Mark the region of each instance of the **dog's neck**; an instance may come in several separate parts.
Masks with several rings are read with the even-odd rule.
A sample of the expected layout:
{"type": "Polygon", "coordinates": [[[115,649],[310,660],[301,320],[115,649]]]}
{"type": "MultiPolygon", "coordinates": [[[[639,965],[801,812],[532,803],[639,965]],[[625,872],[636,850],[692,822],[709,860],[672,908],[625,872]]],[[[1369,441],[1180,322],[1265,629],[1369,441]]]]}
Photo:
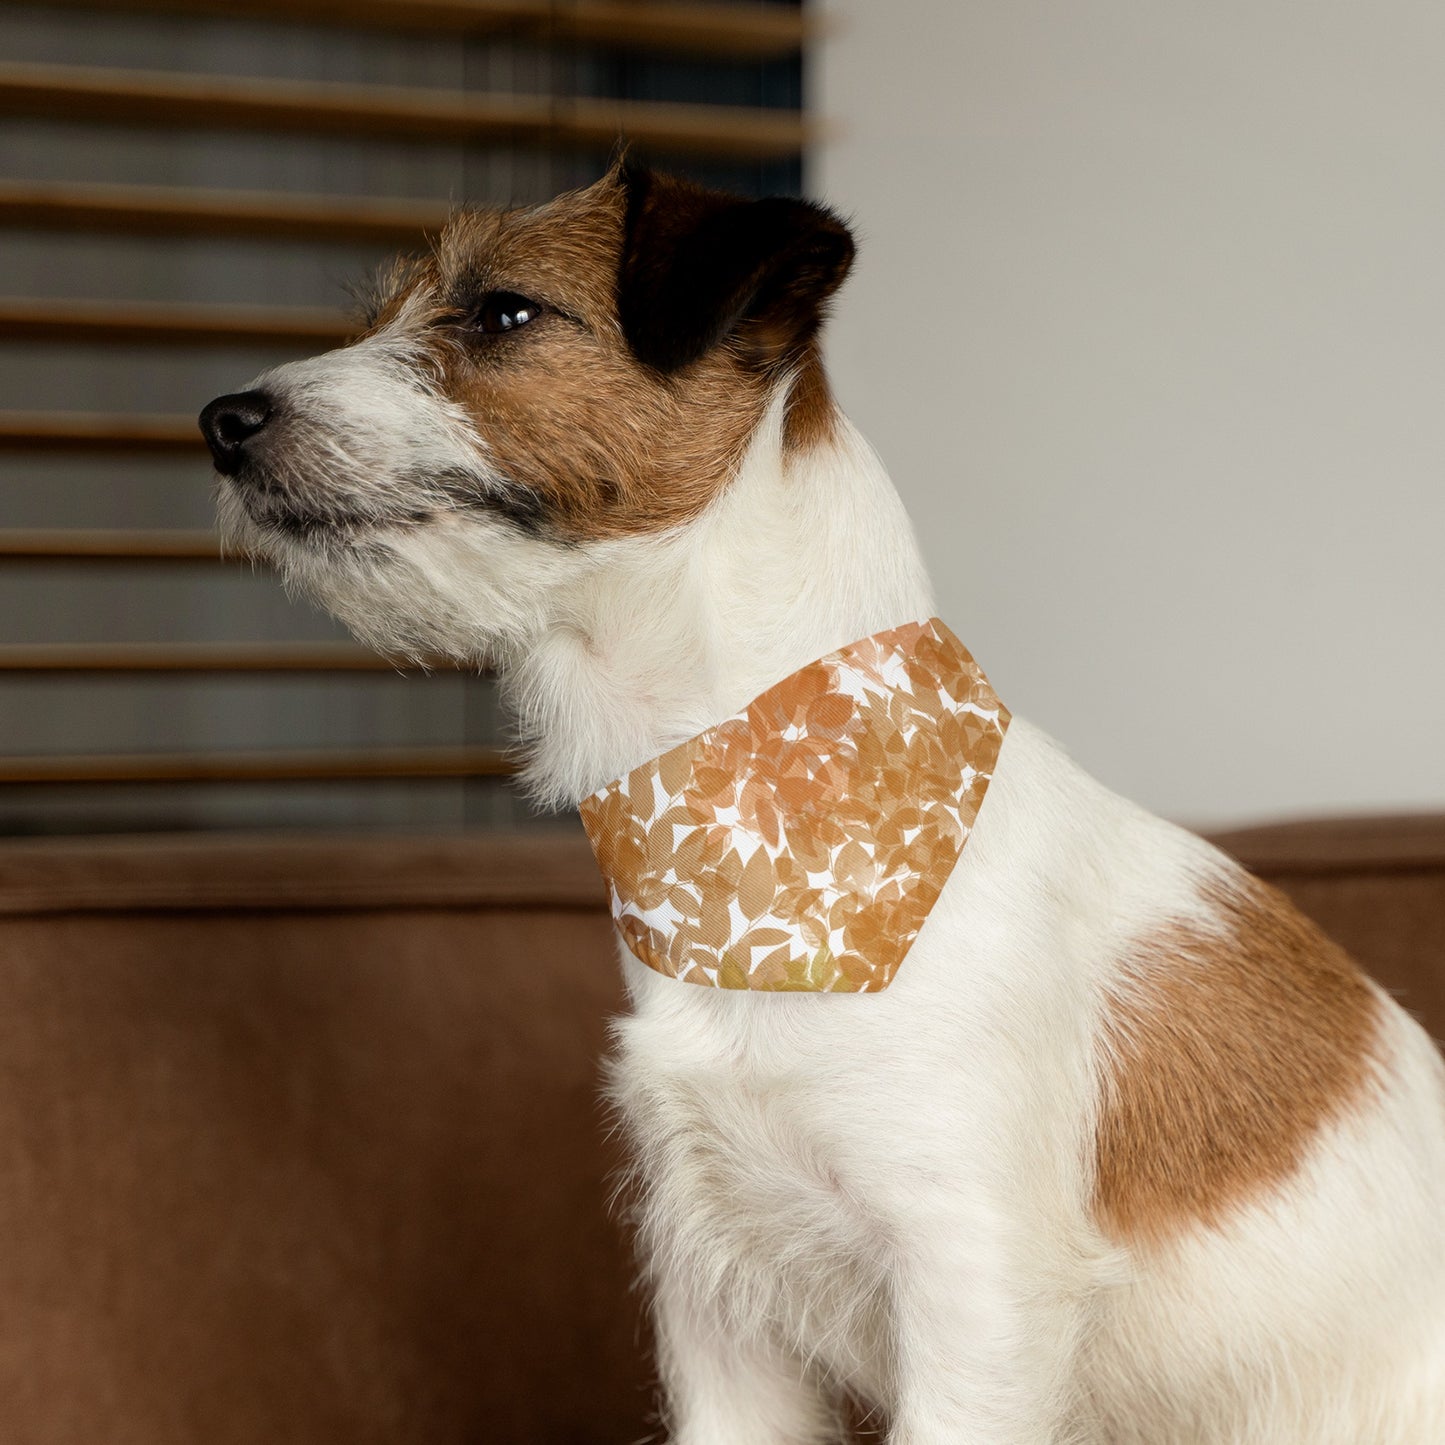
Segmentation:
{"type": "Polygon", "coordinates": [[[930,587],[907,516],[876,454],[841,415],[829,439],[796,454],[784,445],[781,398],[761,424],[732,484],[705,515],[674,535],[598,545],[594,569],[558,593],[546,627],[501,669],[529,757],[527,780],[538,797],[551,805],[570,805],[634,767],[736,712],[760,692],[810,661],[848,642],[933,613],[930,587]]]}

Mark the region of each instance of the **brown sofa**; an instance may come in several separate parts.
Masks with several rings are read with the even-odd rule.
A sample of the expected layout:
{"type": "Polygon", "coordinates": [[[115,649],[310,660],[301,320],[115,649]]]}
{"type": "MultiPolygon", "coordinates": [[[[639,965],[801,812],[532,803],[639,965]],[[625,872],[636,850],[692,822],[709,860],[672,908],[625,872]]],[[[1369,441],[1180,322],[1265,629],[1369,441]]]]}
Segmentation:
{"type": "MultiPolygon", "coordinates": [[[[0,1437],[10,1445],[356,1445],[501,1441],[624,1445],[654,1430],[646,1346],[624,1245],[604,1206],[613,1159],[596,1096],[607,1018],[621,1001],[599,884],[580,836],[318,839],[202,836],[0,843],[0,1437]]],[[[1301,823],[1229,834],[1220,841],[1288,891],[1433,1027],[1445,1033],[1445,817],[1301,823]]]]}

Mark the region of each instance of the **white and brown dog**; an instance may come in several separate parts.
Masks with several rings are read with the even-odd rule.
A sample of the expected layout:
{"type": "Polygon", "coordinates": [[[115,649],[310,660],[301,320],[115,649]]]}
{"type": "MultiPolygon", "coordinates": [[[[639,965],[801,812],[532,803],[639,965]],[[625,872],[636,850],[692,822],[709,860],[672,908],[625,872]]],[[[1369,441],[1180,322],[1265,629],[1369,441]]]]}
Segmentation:
{"type": "MultiPolygon", "coordinates": [[[[1445,1443],[1445,1071],[1424,1032],[1283,901],[1200,840],[1110,795],[1036,730],[1015,720],[1005,737],[985,808],[895,983],[874,997],[818,997],[686,987],[622,953],[634,1010],[617,1028],[616,1088],[643,1182],[642,1232],[672,1438],[681,1445],[797,1445],[834,1439],[845,1394],[875,1405],[895,1445],[1408,1445],[1445,1443]]],[[[763,690],[837,647],[932,613],[929,585],[909,523],[876,455],[833,406],[815,345],[822,313],[853,259],[848,230],[827,210],[792,200],[741,201],[623,164],[594,186],[532,210],[457,214],[429,257],[397,270],[364,336],[336,352],[270,372],[202,414],[219,473],[223,526],[381,650],[494,664],[519,717],[535,792],[569,805],[735,713],[763,690]]]]}

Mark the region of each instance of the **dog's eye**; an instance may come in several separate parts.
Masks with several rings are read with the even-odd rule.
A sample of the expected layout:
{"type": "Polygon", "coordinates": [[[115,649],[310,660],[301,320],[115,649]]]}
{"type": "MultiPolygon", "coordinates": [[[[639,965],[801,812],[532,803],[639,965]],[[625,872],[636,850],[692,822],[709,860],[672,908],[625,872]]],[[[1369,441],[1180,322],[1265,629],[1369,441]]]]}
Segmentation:
{"type": "Polygon", "coordinates": [[[536,319],[543,309],[539,303],[517,293],[502,291],[496,291],[487,294],[473,313],[472,321],[476,329],[486,334],[499,334],[514,330],[536,319]]]}

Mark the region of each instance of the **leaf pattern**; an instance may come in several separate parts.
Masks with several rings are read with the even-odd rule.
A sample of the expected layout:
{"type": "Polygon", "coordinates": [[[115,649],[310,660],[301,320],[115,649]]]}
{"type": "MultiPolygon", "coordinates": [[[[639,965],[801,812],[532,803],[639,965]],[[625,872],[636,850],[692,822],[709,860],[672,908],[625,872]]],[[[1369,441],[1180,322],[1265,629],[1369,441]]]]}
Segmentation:
{"type": "Polygon", "coordinates": [[[1010,717],[967,650],[934,618],[874,635],[813,662],[760,695],[744,711],[603,788],[582,803],[581,816],[611,894],[612,912],[626,944],[645,964],[668,976],[704,986],[783,992],[877,992],[890,984],[962,852],[994,770],[1010,717]]]}

